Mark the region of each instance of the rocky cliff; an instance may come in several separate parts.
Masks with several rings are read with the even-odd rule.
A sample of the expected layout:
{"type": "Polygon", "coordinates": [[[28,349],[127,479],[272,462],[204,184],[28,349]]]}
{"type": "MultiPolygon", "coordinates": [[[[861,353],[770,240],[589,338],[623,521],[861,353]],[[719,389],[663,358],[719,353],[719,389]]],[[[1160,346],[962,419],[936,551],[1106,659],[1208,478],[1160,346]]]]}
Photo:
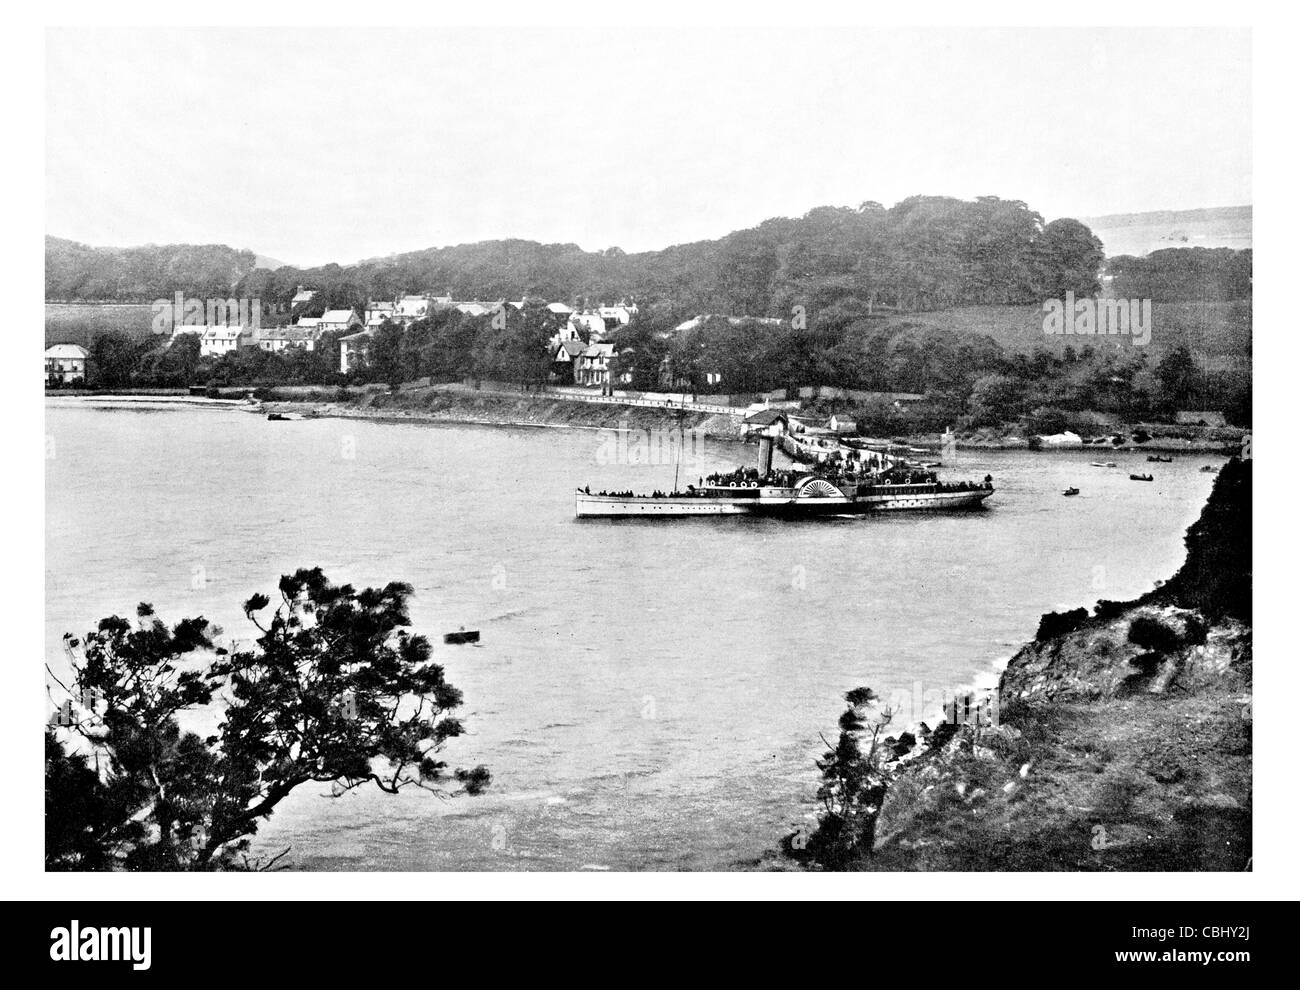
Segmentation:
{"type": "Polygon", "coordinates": [[[1187,533],[1188,558],[1174,578],[1134,603],[1101,602],[1092,616],[1085,611],[1045,617],[1040,636],[1013,656],[1000,680],[992,724],[943,726],[931,738],[933,744],[900,760],[878,823],[876,852],[860,864],[867,870],[1236,870],[1249,868],[1251,854],[1252,708],[1250,462],[1234,459],[1223,469],[1200,518],[1187,533]]]}

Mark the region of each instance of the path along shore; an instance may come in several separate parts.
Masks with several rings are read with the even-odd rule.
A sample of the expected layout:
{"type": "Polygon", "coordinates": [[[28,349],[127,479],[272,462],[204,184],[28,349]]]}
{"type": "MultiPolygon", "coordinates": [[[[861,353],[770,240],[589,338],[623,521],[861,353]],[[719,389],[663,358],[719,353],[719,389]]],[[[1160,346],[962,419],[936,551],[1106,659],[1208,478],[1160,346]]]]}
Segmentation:
{"type": "MultiPolygon", "coordinates": [[[[682,429],[695,431],[711,439],[737,441],[743,438],[744,409],[721,413],[714,405],[693,409],[691,404],[650,404],[643,400],[574,395],[565,393],[510,391],[456,384],[441,384],[388,390],[374,386],[349,391],[323,387],[285,387],[260,390],[263,399],[236,399],[251,389],[221,389],[222,399],[205,399],[181,390],[123,390],[97,393],[62,390],[47,392],[47,397],[75,397],[101,401],[153,401],[247,408],[253,411],[398,422],[462,423],[476,425],[594,429],[682,429]]],[[[1245,430],[1230,428],[1138,424],[1107,427],[1107,433],[1131,434],[1140,428],[1152,437],[1144,443],[1128,443],[1126,448],[1163,453],[1209,453],[1240,449],[1245,430]]],[[[1030,448],[1029,438],[1013,431],[986,429],[956,433],[957,448],[1019,450],[1030,448]]],[[[940,433],[898,435],[888,438],[908,445],[939,450],[945,445],[940,433]]],[[[1040,452],[1085,449],[1104,455],[1112,446],[1043,445],[1040,452]]]]}

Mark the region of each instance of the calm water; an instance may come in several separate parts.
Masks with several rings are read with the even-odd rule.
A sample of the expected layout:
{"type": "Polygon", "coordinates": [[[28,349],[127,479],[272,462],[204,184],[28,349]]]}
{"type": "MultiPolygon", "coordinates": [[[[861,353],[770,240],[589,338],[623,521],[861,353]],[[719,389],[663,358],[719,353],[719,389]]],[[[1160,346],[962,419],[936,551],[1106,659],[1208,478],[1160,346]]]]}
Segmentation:
{"type": "MultiPolygon", "coordinates": [[[[495,779],[488,796],[447,801],[416,790],[394,798],[366,788],[334,801],[309,784],[281,805],[257,842],[306,869],[719,869],[758,856],[813,810],[818,732],[832,733],[845,690],[860,684],[910,701],[901,718],[933,717],[944,694],[990,677],[1048,610],[1134,596],[1174,571],[1182,559],[1182,535],[1211,488],[1203,454],[1151,466],[1155,484],[1129,482],[1128,471],[1149,469],[1142,454],[1106,452],[1118,470],[1087,467],[1094,454],[970,453],[943,471],[949,477],[994,477],[999,491],[979,514],[790,522],[726,518],[651,522],[574,521],[572,487],[669,489],[673,467],[610,463],[608,437],[594,431],[508,429],[330,420],[275,423],[235,409],[105,409],[66,399],[47,402],[46,640],[50,664],[62,663],[60,636],[149,600],[166,620],[202,613],[236,639],[254,638],[238,605],[298,566],[321,565],[332,579],[360,585],[403,579],[416,587],[412,623],[436,642],[436,655],[465,696],[468,733],[445,752],[451,765],[489,764],[495,779]],[[442,647],[441,633],[463,626],[483,632],[480,647],[442,647]],[[1084,493],[1066,500],[1059,492],[1073,483],[1084,493]]],[[[709,443],[682,479],[754,461],[755,447],[709,443]]]]}

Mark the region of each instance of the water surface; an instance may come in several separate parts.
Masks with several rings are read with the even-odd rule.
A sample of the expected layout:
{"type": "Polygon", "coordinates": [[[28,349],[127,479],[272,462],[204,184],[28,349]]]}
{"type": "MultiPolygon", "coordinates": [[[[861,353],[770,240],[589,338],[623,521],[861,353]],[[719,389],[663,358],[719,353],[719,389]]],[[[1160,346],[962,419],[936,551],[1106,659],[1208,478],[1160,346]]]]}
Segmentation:
{"type": "MultiPolygon", "coordinates": [[[[47,401],[46,642],[50,664],[62,663],[61,635],[148,600],[165,620],[202,613],[236,639],[254,638],[239,604],[297,567],[320,565],[333,580],[361,585],[403,580],[413,584],[412,623],[436,643],[435,655],[465,694],[468,733],[445,751],[451,765],[489,764],[495,780],[487,796],[447,801],[417,790],[394,797],[366,788],[334,801],[309,784],[281,805],[257,841],[264,852],[293,847],[288,860],[296,869],[722,869],[757,857],[815,809],[816,759],[835,726],[843,692],[864,683],[886,696],[916,699],[899,718],[934,718],[940,696],[989,676],[1034,630],[1043,611],[1132,597],[1172,574],[1182,560],[1182,536],[1211,489],[1204,454],[1148,465],[1139,453],[1106,452],[1118,469],[1089,468],[1090,453],[963,452],[944,478],[994,476],[997,492],[980,513],[798,522],[728,517],[666,521],[575,521],[572,489],[672,488],[674,465],[611,463],[609,436],[596,431],[380,423],[334,419],[279,423],[234,408],[92,408],[82,400],[47,401]],[[440,634],[461,627],[483,630],[479,647],[443,647],[440,634]],[[1129,482],[1128,471],[1152,471],[1153,484],[1129,482]]],[[[708,442],[682,471],[685,480],[755,460],[755,447],[708,442]]]]}

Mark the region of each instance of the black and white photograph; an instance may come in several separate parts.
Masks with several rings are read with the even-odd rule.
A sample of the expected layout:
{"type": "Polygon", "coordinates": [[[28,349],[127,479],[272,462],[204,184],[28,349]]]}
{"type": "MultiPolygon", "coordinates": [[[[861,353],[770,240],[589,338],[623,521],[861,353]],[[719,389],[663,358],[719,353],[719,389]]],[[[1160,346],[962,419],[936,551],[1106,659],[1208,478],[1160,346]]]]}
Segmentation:
{"type": "MultiPolygon", "coordinates": [[[[758,896],[895,897],[911,881],[932,897],[1026,896],[1062,896],[1082,873],[1111,875],[1086,888],[1101,897],[1256,897],[1254,789],[1294,787],[1295,767],[1254,761],[1253,632],[1256,552],[1292,560],[1280,534],[1254,544],[1254,200],[1257,27],[1228,25],[1012,23],[1007,11],[980,24],[744,17],[743,11],[626,20],[590,9],[373,16],[373,26],[296,4],[260,23],[71,19],[30,31],[44,74],[26,78],[44,195],[30,204],[44,276],[43,485],[12,568],[43,608],[42,641],[25,650],[21,712],[25,747],[43,734],[44,815],[29,868],[50,897],[204,897],[215,877],[171,886],[164,874],[264,874],[221,882],[225,897],[257,898],[318,875],[407,876],[417,897],[431,874],[536,891],[571,882],[594,897],[683,894],[698,877],[758,896]]],[[[36,948],[55,962],[110,959],[148,969],[148,950],[86,916],[71,915],[36,948]]],[[[1248,950],[1244,927],[1210,914],[1171,935],[1194,963],[1197,938],[1248,950]]],[[[1156,916],[1125,920],[1104,949],[1170,949],[1156,916]]],[[[34,395],[9,417],[33,437],[34,395]]]]}
{"type": "Polygon", "coordinates": [[[1113,30],[648,31],[627,45],[595,31],[557,60],[554,32],[52,29],[47,38],[45,305],[47,788],[48,870],[1245,870],[1251,860],[1251,143],[1248,33],[1217,30],[1113,30]],[[381,52],[389,74],[313,72],[320,52],[381,52]],[[1067,39],[1085,77],[1042,58],[1067,39]],[[1114,135],[1124,156],[1085,153],[1114,135]]]}

